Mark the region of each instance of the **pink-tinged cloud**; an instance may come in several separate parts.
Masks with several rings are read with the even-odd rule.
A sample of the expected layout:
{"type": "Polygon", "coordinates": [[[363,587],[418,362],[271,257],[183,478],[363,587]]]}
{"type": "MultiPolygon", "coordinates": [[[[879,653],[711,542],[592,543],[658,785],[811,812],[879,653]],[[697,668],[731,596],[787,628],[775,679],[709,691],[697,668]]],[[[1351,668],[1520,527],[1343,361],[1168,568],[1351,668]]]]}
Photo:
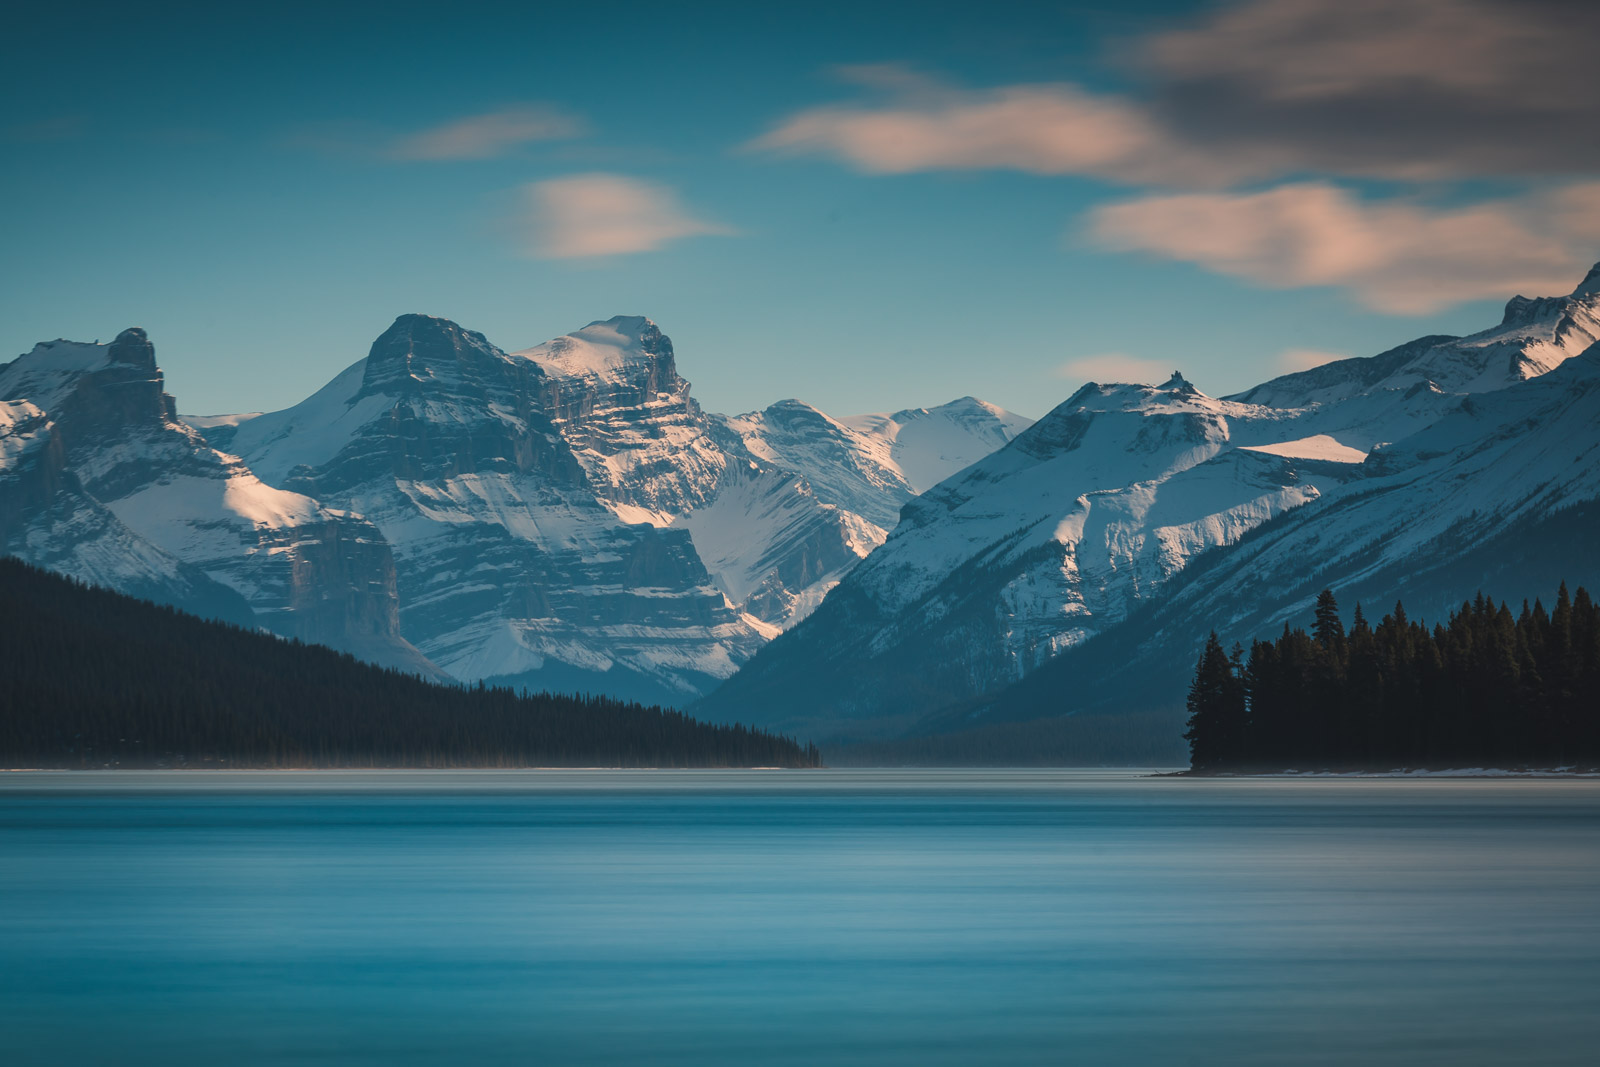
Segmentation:
{"type": "Polygon", "coordinates": [[[879,106],[826,106],[798,112],[746,147],[788,154],[817,154],[837,157],[871,174],[895,174],[929,170],[1012,169],[1043,175],[1090,174],[1132,184],[1215,186],[1273,171],[1271,153],[1236,151],[1220,154],[1186,144],[1170,135],[1140,107],[1122,98],[1094,95],[1069,84],[1023,85],[976,91],[950,89],[895,66],[851,68],[850,79],[892,92],[890,100],[879,106]]]}
{"type": "Polygon", "coordinates": [[[1593,58],[1600,35],[1600,4],[1583,0],[1245,0],[1213,8],[1194,25],[1151,35],[1135,47],[1152,82],[1149,104],[1173,129],[1225,152],[1237,146],[1274,145],[1299,161],[1299,169],[1395,177],[1454,177],[1481,174],[1590,174],[1600,167],[1600,139],[1589,134],[1600,121],[1600,65],[1593,58]]]}
{"type": "Polygon", "coordinates": [[[732,228],[693,216],[679,201],[674,191],[664,186],[615,174],[593,173],[529,184],[524,188],[528,213],[527,251],[536,257],[549,259],[594,258],[652,251],[678,239],[706,235],[734,235],[732,228]]]}
{"type": "Polygon", "coordinates": [[[395,159],[413,161],[481,160],[500,157],[518,147],[532,142],[564,139],[582,134],[584,125],[578,119],[546,105],[525,104],[460,119],[401,138],[391,145],[389,155],[395,159]]]}
{"type": "Polygon", "coordinates": [[[1156,384],[1167,380],[1173,373],[1172,366],[1160,361],[1140,358],[1121,353],[1109,352],[1080,357],[1067,361],[1056,369],[1055,376],[1075,381],[1093,381],[1103,383],[1127,383],[1156,384]]]}
{"type": "Polygon", "coordinates": [[[1600,226],[1600,185],[1573,186],[1555,196],[1489,202],[1456,209],[1435,209],[1406,201],[1361,202],[1340,188],[1324,183],[1300,183],[1249,194],[1201,193],[1150,197],[1101,207],[1090,214],[1090,236],[1103,247],[1187,262],[1273,288],[1336,286],[1348,290],[1362,305],[1393,314],[1426,314],[1462,302],[1520,292],[1537,294],[1566,291],[1593,260],[1592,236],[1600,226]]]}

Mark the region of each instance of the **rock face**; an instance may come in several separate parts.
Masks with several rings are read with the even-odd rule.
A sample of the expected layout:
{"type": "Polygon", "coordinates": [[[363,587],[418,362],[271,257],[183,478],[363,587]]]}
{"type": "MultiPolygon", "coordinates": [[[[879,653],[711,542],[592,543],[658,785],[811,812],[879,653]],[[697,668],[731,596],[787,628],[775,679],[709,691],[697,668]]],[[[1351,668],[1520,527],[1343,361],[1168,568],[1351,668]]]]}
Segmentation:
{"type": "Polygon", "coordinates": [[[919,491],[898,464],[893,442],[905,423],[921,418],[945,431],[935,440],[910,449],[918,474],[950,474],[1007,441],[1029,421],[970,398],[940,409],[859,418],[871,426],[863,430],[793,399],[735,418],[705,413],[691,397],[689,383],[678,375],[671,341],[649,319],[625,316],[591,324],[580,331],[515,354],[544,372],[542,405],[553,426],[572,449],[596,495],[619,519],[689,532],[717,587],[767,637],[803,618],[848,571],[881,542],[902,505],[919,491]]]}
{"type": "Polygon", "coordinates": [[[1354,479],[1331,490],[1313,505],[1290,512],[1172,583],[1168,597],[1105,637],[1068,653],[989,702],[974,721],[1035,718],[1070,711],[1168,710],[1176,723],[1187,678],[1204,635],[1215,628],[1228,643],[1275,635],[1286,623],[1305,625],[1319,590],[1332,586],[1347,612],[1360,602],[1374,618],[1402,599],[1409,615],[1434,622],[1479,592],[1509,598],[1550,594],[1561,581],[1593,588],[1600,580],[1600,354],[1600,343],[1540,375],[1501,390],[1456,397],[1455,408],[1432,425],[1369,456],[1354,479]]]}
{"type": "MultiPolygon", "coordinates": [[[[1550,389],[1571,393],[1591,356],[1574,359],[1600,332],[1600,273],[1593,273],[1570,297],[1512,301],[1500,326],[1466,338],[1427,337],[1370,359],[1348,360],[1277,379],[1229,399],[1208,398],[1177,374],[1161,387],[1088,385],[1005,447],[912,500],[883,546],[846,577],[813,616],[766,648],[728,684],[697,707],[697,714],[719,719],[738,709],[763,708],[762,722],[822,738],[884,737],[938,721],[942,708],[980,705],[1072,648],[1084,647],[1080,665],[1115,643],[1102,638],[1166,590],[1201,555],[1233,560],[1268,530],[1298,528],[1304,535],[1283,557],[1281,573],[1264,584],[1250,567],[1234,573],[1240,587],[1275,604],[1273,589],[1301,587],[1288,576],[1326,565],[1335,529],[1349,558],[1392,563],[1483,541],[1464,526],[1478,513],[1491,525],[1530,520],[1524,501],[1545,512],[1595,493],[1584,477],[1558,477],[1554,459],[1534,481],[1518,450],[1487,466],[1466,466],[1477,425],[1468,414],[1550,389]],[[1379,478],[1402,477],[1407,487],[1379,490],[1379,478]],[[1399,538],[1400,527],[1416,530],[1416,541],[1399,538]],[[1540,496],[1543,483],[1562,487],[1540,496]]],[[[1564,416],[1571,445],[1563,462],[1585,464],[1600,423],[1564,416]]],[[[1493,433],[1507,442],[1528,440],[1538,423],[1507,417],[1493,433]]],[[[1243,610],[1242,601],[1207,616],[1198,636],[1243,610]]]]}
{"type": "MultiPolygon", "coordinates": [[[[453,677],[547,688],[580,688],[681,704],[717,685],[781,629],[803,616],[885,536],[873,519],[894,514],[916,491],[894,463],[894,418],[869,416],[893,429],[858,430],[794,401],[736,420],[703,412],[678,372],[672,342],[648,318],[618,317],[512,354],[447,320],[407,314],[376,340],[370,354],[300,406],[264,416],[206,419],[209,434],[243,456],[269,482],[360,513],[377,525],[395,550],[403,632],[453,677]],[[764,434],[773,410],[803,412],[816,426],[801,445],[795,433],[764,434]],[[851,470],[841,475],[822,456],[855,456],[851,470]]],[[[1027,422],[979,402],[958,402],[959,420],[928,412],[906,413],[935,425],[962,423],[915,452],[919,470],[952,472],[1027,422]]]]}
{"type": "Polygon", "coordinates": [[[1027,422],[971,399],[941,409],[864,417],[873,425],[862,430],[793,401],[735,420],[703,412],[678,373],[671,341],[644,317],[617,317],[513,355],[449,321],[406,314],[376,340],[368,354],[303,403],[276,413],[180,419],[144,331],[127,330],[108,345],[50,342],[0,369],[0,549],[75,577],[205,614],[344,649],[376,662],[444,677],[684,703],[722,682],[764,642],[804,615],[885,536],[882,527],[917,490],[898,464],[908,454],[916,471],[952,473],[1027,422]],[[894,439],[918,419],[944,430],[910,451],[894,439]]]}
{"type": "MultiPolygon", "coordinates": [[[[362,513],[381,529],[396,553],[403,631],[452,677],[555,689],[583,688],[636,698],[678,702],[726,677],[762,640],[756,629],[727,605],[699,559],[686,532],[623,521],[597,497],[584,466],[547,414],[565,401],[536,361],[504,353],[481,336],[445,320],[407,314],[376,340],[369,355],[300,406],[241,422],[230,443],[269,479],[362,513]]],[[[569,411],[593,410],[594,398],[568,395],[569,411]]]]}
{"type": "Polygon", "coordinates": [[[195,430],[179,421],[145,331],[130,328],[108,345],[52,341],[0,368],[0,534],[7,552],[81,579],[290,636],[347,649],[379,662],[425,673],[433,669],[399,634],[394,570],[387,546],[373,525],[302,495],[268,487],[237,458],[217,451],[195,430]]]}

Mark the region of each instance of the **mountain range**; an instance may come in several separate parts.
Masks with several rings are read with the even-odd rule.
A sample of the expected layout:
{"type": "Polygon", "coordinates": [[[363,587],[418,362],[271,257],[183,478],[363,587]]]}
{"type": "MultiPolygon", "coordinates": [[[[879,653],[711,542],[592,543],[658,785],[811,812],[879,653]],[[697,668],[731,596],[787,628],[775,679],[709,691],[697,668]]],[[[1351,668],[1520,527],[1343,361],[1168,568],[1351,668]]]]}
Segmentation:
{"type": "Polygon", "coordinates": [[[378,663],[441,678],[684,704],[721,682],[768,640],[812,610],[839,579],[883,540],[900,507],[921,491],[1009,440],[1030,421],[969,397],[941,407],[838,420],[793,399],[737,418],[705,413],[677,371],[672,342],[648,318],[620,316],[513,354],[448,320],[404,314],[326,387],[293,408],[266,414],[181,417],[143,330],[127,330],[109,345],[46,342],[0,370],[0,548],[73,577],[198,612],[341,648],[378,663]]]}
{"type": "Polygon", "coordinates": [[[703,411],[679,373],[672,341],[645,317],[613,317],[534,347],[509,352],[447,319],[404,314],[356,361],[298,406],[267,414],[180,416],[142,330],[127,330],[109,345],[48,342],[0,369],[0,549],[74,577],[221,618],[332,646],[433,678],[604,694],[688,706],[702,719],[759,724],[836,745],[920,737],[961,738],[1070,714],[1175,713],[1194,652],[1209,629],[1243,641],[1298,619],[1324,585],[1386,608],[1400,595],[1416,610],[1441,611],[1496,577],[1530,589],[1599,579],[1600,268],[1565,297],[1512,298],[1497,325],[1466,337],[1426,336],[1373,357],[1341,360],[1214,398],[1176,372],[1160,386],[1090,382],[1035,423],[969,396],[936,408],[837,418],[793,399],[734,417],[703,411]]]}
{"type": "MultiPolygon", "coordinates": [[[[1208,397],[1177,374],[1161,386],[1088,384],[1004,447],[917,498],[882,547],[851,573],[812,616],[774,642],[695,709],[711,719],[740,716],[838,742],[980,730],[1000,723],[1096,711],[1176,710],[1201,640],[1211,628],[1243,642],[1302,618],[1325,585],[1387,607],[1404,594],[1413,608],[1441,612],[1501,574],[1508,555],[1527,564],[1514,572],[1519,588],[1550,589],[1562,579],[1590,583],[1600,571],[1600,537],[1594,523],[1600,477],[1599,266],[1568,297],[1510,300],[1499,325],[1464,338],[1428,336],[1373,357],[1337,361],[1224,398],[1208,397]]],[[[1180,731],[1167,719],[1167,757],[1180,731]]]]}

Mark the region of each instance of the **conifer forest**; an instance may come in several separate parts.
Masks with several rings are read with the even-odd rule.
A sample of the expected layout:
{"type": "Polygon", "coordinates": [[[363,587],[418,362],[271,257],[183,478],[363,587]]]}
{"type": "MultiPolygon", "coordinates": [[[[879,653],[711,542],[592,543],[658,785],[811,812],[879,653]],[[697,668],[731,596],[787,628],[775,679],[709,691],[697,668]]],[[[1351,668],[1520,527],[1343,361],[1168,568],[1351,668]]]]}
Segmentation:
{"type": "Polygon", "coordinates": [[[360,662],[347,654],[200,618],[58,576],[11,559],[0,561],[0,765],[11,767],[492,767],[559,766],[690,767],[815,766],[821,762],[817,750],[763,730],[701,723],[677,711],[600,697],[518,693],[506,688],[449,686],[360,662]]]}
{"type": "Polygon", "coordinates": [[[1600,608],[1584,587],[1571,594],[1563,582],[1549,610],[1538,599],[1516,611],[1481,594],[1434,625],[1409,618],[1401,602],[1373,626],[1358,604],[1346,628],[1331,589],[1318,595],[1311,632],[1286,625],[1280,636],[1227,650],[1213,631],[1199,657],[1187,700],[1191,769],[1196,772],[1307,770],[1385,770],[1403,768],[1592,768],[1600,764],[1600,608]]]}

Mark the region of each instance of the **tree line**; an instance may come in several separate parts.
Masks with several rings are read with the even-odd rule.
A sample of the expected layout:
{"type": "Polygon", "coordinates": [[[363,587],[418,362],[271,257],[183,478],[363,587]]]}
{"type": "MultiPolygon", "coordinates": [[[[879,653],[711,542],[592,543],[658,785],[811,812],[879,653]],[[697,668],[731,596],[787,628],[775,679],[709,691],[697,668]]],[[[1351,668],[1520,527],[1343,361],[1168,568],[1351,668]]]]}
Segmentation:
{"type": "Polygon", "coordinates": [[[469,767],[584,766],[662,767],[819,766],[818,749],[763,730],[702,723],[674,710],[599,697],[520,693],[503,688],[437,685],[407,673],[376,667],[336,651],[208,620],[74,581],[8,558],[0,560],[0,767],[469,767]]]}
{"type": "Polygon", "coordinates": [[[1480,594],[1434,627],[1409,618],[1400,603],[1373,627],[1357,605],[1347,631],[1331,589],[1318,595],[1311,632],[1286,625],[1279,638],[1226,649],[1213,631],[1198,660],[1187,700],[1191,769],[1197,771],[1509,767],[1594,767],[1600,764],[1600,608],[1583,587],[1572,596],[1563,582],[1551,609],[1524,602],[1519,613],[1480,594]]]}

